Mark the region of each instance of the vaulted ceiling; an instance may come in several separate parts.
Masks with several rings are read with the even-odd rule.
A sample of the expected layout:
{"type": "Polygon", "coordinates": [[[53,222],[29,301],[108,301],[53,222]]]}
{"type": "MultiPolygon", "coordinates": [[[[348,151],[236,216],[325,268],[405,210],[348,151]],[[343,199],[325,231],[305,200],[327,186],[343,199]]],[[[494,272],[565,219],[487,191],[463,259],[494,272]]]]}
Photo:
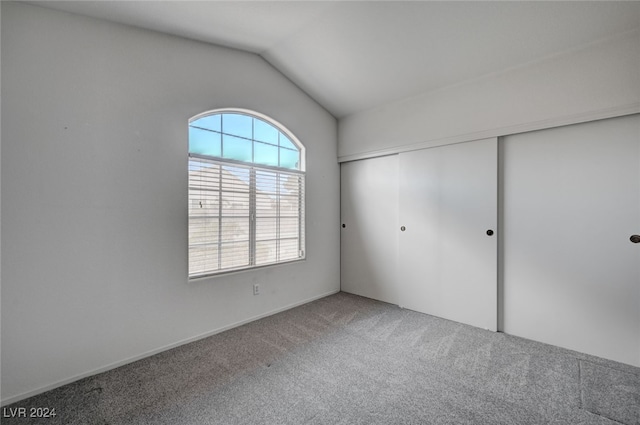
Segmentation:
{"type": "Polygon", "coordinates": [[[279,70],[338,118],[422,93],[432,91],[540,60],[627,32],[640,29],[640,1],[562,2],[505,2],[359,1],[268,1],[36,1],[31,3],[46,7],[104,19],[257,53],[279,70]]]}

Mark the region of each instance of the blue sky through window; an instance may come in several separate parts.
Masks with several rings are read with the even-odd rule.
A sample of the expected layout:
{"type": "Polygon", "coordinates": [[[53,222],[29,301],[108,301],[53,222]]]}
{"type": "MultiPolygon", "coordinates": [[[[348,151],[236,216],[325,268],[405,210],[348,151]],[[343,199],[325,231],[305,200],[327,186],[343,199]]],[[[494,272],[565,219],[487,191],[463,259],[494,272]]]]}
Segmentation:
{"type": "Polygon", "coordinates": [[[224,158],[265,165],[293,169],[300,169],[300,150],[289,138],[275,127],[267,122],[251,116],[237,113],[222,113],[205,116],[191,122],[189,126],[189,152],[202,155],[224,158]]]}
{"type": "Polygon", "coordinates": [[[222,129],[223,133],[245,138],[252,139],[253,132],[252,125],[253,118],[246,115],[236,114],[222,114],[222,129]]]}
{"type": "Polygon", "coordinates": [[[273,145],[278,146],[278,139],[279,131],[274,127],[267,123],[263,121],[254,119],[254,136],[255,140],[273,145]]]}
{"type": "Polygon", "coordinates": [[[189,129],[189,152],[203,155],[219,157],[221,156],[221,133],[190,126],[189,129]]]}

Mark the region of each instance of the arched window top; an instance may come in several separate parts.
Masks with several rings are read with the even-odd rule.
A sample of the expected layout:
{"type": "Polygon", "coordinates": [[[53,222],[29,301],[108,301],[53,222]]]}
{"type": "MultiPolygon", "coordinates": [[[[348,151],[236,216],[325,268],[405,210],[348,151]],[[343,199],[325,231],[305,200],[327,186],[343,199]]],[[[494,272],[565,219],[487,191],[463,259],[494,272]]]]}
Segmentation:
{"type": "Polygon", "coordinates": [[[251,111],[240,109],[223,109],[206,112],[193,117],[189,122],[189,153],[274,167],[304,171],[304,147],[293,134],[274,120],[264,115],[251,111]]]}

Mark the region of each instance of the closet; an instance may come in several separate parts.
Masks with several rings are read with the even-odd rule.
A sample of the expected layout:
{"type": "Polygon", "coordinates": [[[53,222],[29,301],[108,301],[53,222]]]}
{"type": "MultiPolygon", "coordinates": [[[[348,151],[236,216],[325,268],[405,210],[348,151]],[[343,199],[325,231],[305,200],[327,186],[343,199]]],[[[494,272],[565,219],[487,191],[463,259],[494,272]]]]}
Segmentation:
{"type": "Polygon", "coordinates": [[[495,138],[403,153],[399,154],[399,215],[400,229],[398,272],[399,304],[405,308],[495,331],[497,327],[497,233],[497,142],[495,138]]]}
{"type": "Polygon", "coordinates": [[[398,240],[399,236],[398,217],[398,154],[359,161],[341,163],[341,290],[366,297],[399,305],[398,270],[398,240]]]}
{"type": "Polygon", "coordinates": [[[633,115],[495,138],[441,146],[341,164],[342,209],[341,266],[342,290],[396,304],[402,307],[491,330],[496,330],[634,365],[640,367],[640,242],[640,192],[640,115],[633,115]]]}
{"type": "Polygon", "coordinates": [[[503,330],[507,333],[603,357],[640,367],[640,243],[632,243],[633,235],[640,235],[640,115],[628,116],[508,136],[501,143],[501,180],[503,196],[503,245],[501,262],[503,269],[503,330]]]}

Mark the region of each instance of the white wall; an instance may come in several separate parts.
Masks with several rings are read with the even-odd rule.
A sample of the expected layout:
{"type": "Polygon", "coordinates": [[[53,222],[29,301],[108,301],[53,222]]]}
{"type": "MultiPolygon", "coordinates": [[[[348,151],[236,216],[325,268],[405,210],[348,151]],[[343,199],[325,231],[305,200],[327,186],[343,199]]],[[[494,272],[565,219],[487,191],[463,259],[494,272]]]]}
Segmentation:
{"type": "Polygon", "coordinates": [[[339,161],[358,159],[450,143],[469,141],[609,117],[640,112],[640,29],[571,52],[483,78],[393,103],[341,119],[339,123],[339,161]]]}
{"type": "Polygon", "coordinates": [[[339,290],[339,168],[337,162],[337,125],[334,118],[258,56],[169,36],[26,5],[2,2],[2,346],[2,398],[4,404],[154,352],[339,290]],[[219,107],[241,107],[267,114],[289,128],[307,147],[307,261],[187,283],[187,121],[193,115],[219,107]],[[252,284],[260,282],[263,294],[252,296],[252,284]]]}

